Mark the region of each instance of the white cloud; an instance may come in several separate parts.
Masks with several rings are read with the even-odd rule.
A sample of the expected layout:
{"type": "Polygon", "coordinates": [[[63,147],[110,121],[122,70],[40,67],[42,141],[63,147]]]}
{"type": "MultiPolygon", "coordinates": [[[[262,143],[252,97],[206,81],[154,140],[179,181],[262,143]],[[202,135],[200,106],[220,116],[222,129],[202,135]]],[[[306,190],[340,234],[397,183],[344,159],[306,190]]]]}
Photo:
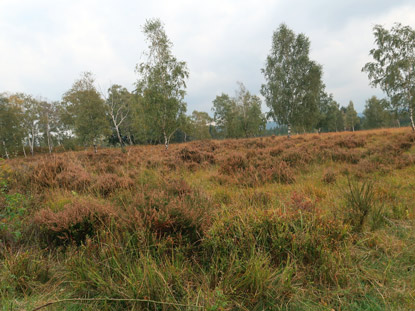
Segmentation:
{"type": "Polygon", "coordinates": [[[90,70],[94,73],[101,88],[105,89],[111,82],[121,84],[131,89],[136,78],[134,69],[146,45],[140,28],[148,18],[159,17],[166,24],[166,32],[174,44],[174,53],[178,59],[186,61],[190,70],[190,78],[187,91],[190,113],[193,109],[210,111],[212,99],[223,91],[233,96],[237,81],[243,82],[251,92],[258,93],[263,80],[260,70],[270,49],[272,33],[282,21],[295,31],[305,33],[311,40],[312,58],[322,64],[325,72],[324,79],[328,89],[342,105],[353,99],[358,110],[362,111],[365,100],[373,94],[381,94],[370,88],[365,74],[360,72],[362,66],[369,60],[368,52],[373,46],[372,26],[377,23],[390,27],[395,20],[412,26],[415,22],[415,6],[404,0],[394,2],[369,0],[361,3],[356,0],[343,3],[319,0],[312,2],[301,0],[242,0],[202,1],[180,0],[135,1],[87,0],[60,1],[44,0],[0,0],[0,91],[21,91],[58,100],[82,71],[90,70]]]}

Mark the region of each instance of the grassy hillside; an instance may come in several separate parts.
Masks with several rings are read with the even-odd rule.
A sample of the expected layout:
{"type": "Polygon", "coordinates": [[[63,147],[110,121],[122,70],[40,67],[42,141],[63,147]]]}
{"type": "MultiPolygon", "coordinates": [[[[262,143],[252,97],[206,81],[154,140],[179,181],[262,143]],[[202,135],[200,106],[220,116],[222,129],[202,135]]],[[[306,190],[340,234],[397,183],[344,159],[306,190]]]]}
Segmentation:
{"type": "Polygon", "coordinates": [[[329,134],[219,141],[201,141],[171,146],[167,152],[163,146],[130,147],[124,153],[114,149],[99,150],[97,154],[90,152],[74,152],[1,161],[0,236],[0,302],[2,310],[33,309],[55,300],[46,310],[408,310],[415,309],[415,135],[406,128],[352,133],[329,134]]]}

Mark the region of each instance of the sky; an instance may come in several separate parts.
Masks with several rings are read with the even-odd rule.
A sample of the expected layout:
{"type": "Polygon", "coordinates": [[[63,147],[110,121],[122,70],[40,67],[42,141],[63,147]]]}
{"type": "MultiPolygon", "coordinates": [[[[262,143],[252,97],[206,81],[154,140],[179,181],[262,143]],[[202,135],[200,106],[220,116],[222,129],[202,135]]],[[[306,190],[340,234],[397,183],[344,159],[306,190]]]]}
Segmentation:
{"type": "Polygon", "coordinates": [[[365,63],[371,61],[369,51],[374,47],[373,26],[379,24],[390,29],[396,21],[415,28],[415,4],[413,0],[350,0],[346,1],[306,0],[156,0],[149,1],[131,0],[0,0],[0,92],[22,92],[55,101],[60,99],[82,72],[90,71],[95,75],[97,87],[104,93],[114,82],[132,90],[138,77],[134,70],[138,63],[145,61],[143,54],[148,47],[141,29],[147,19],[158,18],[164,23],[166,32],[173,44],[173,53],[178,60],[186,62],[190,73],[185,100],[188,105],[188,112],[195,110],[210,112],[214,98],[222,93],[235,95],[238,81],[242,82],[251,93],[259,95],[260,88],[265,81],[261,71],[271,47],[272,34],[283,22],[296,33],[304,33],[311,41],[310,58],[323,66],[323,79],[327,92],[332,93],[335,100],[345,107],[352,100],[357,111],[362,112],[367,99],[373,95],[384,97],[382,91],[370,87],[366,73],[360,72],[365,63]]]}

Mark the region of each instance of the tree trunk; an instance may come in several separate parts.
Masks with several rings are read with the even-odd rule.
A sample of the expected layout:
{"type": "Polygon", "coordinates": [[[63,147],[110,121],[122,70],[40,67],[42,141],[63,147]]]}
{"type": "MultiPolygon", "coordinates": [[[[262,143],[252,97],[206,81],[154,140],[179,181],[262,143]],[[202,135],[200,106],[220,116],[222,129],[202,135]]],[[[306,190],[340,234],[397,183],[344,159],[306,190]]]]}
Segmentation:
{"type": "Polygon", "coordinates": [[[356,131],[355,130],[354,125],[352,125],[352,132],[356,131]]]}
{"type": "Polygon", "coordinates": [[[410,119],[411,123],[412,131],[415,132],[415,126],[413,116],[413,109],[411,104],[409,107],[409,111],[410,119]]]}
{"type": "Polygon", "coordinates": [[[32,157],[34,154],[34,138],[33,135],[31,140],[29,136],[29,144],[32,157]]]}
{"type": "Polygon", "coordinates": [[[50,137],[49,123],[49,119],[48,118],[48,123],[46,127],[47,134],[46,132],[46,134],[48,138],[48,144],[49,154],[53,153],[52,152],[53,147],[52,144],[52,139],[50,137]]]}
{"type": "Polygon", "coordinates": [[[93,145],[94,149],[94,153],[97,153],[97,145],[95,142],[93,145]]]}
{"type": "Polygon", "coordinates": [[[133,142],[131,137],[131,133],[129,133],[128,136],[129,144],[132,145],[133,145],[133,142]]]}
{"type": "Polygon", "coordinates": [[[3,145],[5,152],[6,158],[9,159],[9,156],[6,145],[4,139],[3,141],[3,145]]]}
{"type": "Polygon", "coordinates": [[[397,118],[397,121],[396,119],[398,126],[399,129],[401,126],[399,118],[397,118]]]}
{"type": "Polygon", "coordinates": [[[23,146],[22,150],[23,148],[23,152],[25,159],[27,156],[25,151],[25,147],[23,143],[22,148],[23,146]]]}
{"type": "Polygon", "coordinates": [[[122,138],[120,134],[118,126],[114,127],[116,128],[117,136],[120,143],[121,148],[123,151],[124,147],[124,146],[122,138]]]}
{"type": "Polygon", "coordinates": [[[167,135],[165,131],[163,131],[164,139],[165,149],[168,150],[169,142],[167,135]]]}
{"type": "Polygon", "coordinates": [[[288,138],[292,137],[291,136],[291,126],[292,125],[288,124],[288,138]]]}

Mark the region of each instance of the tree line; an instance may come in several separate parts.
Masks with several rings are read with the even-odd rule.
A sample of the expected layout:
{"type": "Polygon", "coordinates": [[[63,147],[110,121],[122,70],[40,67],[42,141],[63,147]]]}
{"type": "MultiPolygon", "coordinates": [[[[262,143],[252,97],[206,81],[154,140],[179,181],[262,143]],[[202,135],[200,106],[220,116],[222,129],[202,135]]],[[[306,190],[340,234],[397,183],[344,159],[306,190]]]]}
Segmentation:
{"type": "Polygon", "coordinates": [[[369,51],[374,60],[366,64],[361,70],[367,73],[372,86],[379,86],[388,97],[380,99],[374,96],[368,99],[362,115],[358,115],[351,100],[344,108],[326,90],[322,79],[323,67],[309,58],[310,40],[303,34],[296,34],[283,23],[273,32],[271,49],[262,70],[265,80],[258,95],[250,93],[241,81],[237,83],[237,89],[233,97],[225,93],[216,96],[212,103],[211,115],[207,112],[195,111],[190,115],[186,115],[187,105],[184,100],[189,72],[186,62],[180,61],[172,54],[172,43],[167,36],[162,22],[158,19],[149,19],[142,28],[148,45],[144,61],[136,65],[137,80],[133,92],[116,83],[103,92],[97,88],[92,73],[84,72],[63,95],[60,101],[53,102],[21,93],[0,93],[0,152],[2,157],[29,153],[33,155],[37,149],[51,153],[56,149],[63,150],[92,147],[96,151],[98,146],[121,146],[139,144],[163,144],[167,150],[170,142],[181,142],[191,140],[252,137],[267,135],[313,132],[353,131],[363,129],[409,125],[415,130],[413,117],[415,86],[415,31],[408,26],[395,24],[390,31],[378,25],[374,27],[375,43],[377,47],[369,51]],[[266,113],[261,111],[262,99],[270,110],[266,113]],[[269,120],[274,120],[274,127],[269,126],[269,120]]]}

